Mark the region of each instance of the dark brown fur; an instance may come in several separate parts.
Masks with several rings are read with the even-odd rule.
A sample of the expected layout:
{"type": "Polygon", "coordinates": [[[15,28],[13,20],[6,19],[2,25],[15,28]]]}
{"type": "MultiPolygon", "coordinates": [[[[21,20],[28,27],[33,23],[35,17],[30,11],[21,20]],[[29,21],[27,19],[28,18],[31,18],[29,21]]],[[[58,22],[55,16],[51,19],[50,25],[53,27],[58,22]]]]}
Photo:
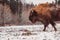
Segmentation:
{"type": "Polygon", "coordinates": [[[33,23],[34,23],[38,21],[39,21],[44,24],[44,28],[43,31],[45,31],[47,26],[48,26],[50,23],[56,32],[57,30],[55,26],[56,25],[54,21],[60,21],[60,9],[56,10],[56,9],[52,10],[48,10],[46,11],[48,12],[44,13],[44,10],[42,10],[44,14],[49,14],[48,15],[44,15],[41,13],[38,14],[37,11],[33,10],[32,9],[29,16],[29,20],[33,23]]]}

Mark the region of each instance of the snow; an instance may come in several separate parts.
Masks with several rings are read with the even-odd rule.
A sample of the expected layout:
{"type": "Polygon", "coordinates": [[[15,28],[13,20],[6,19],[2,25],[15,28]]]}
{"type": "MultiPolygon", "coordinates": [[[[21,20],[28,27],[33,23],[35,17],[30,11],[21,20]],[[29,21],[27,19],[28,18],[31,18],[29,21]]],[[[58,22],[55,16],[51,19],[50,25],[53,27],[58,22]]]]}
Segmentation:
{"type": "Polygon", "coordinates": [[[0,40],[60,40],[60,24],[57,24],[56,27],[58,31],[55,32],[52,26],[50,24],[49,27],[48,26],[45,32],[41,30],[43,30],[43,25],[32,25],[26,26],[28,25],[20,26],[10,26],[0,27],[0,40]],[[28,33],[26,32],[31,32],[31,34],[25,35],[21,35],[24,33],[28,33]],[[24,30],[28,30],[29,31],[24,31],[24,30]]]}

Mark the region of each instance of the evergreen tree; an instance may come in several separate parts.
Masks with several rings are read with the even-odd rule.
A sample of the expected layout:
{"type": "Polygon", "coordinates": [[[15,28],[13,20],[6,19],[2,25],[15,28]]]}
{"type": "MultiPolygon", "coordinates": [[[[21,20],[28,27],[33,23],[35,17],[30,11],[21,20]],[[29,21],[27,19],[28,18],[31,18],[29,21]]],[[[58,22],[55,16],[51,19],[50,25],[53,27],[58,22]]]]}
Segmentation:
{"type": "Polygon", "coordinates": [[[57,0],[55,0],[56,5],[57,4],[57,0]]]}
{"type": "Polygon", "coordinates": [[[18,9],[17,10],[18,3],[14,0],[10,0],[10,7],[13,13],[15,14],[16,13],[18,9]]]}
{"type": "Polygon", "coordinates": [[[58,4],[60,4],[60,0],[58,0],[58,4]]]}
{"type": "Polygon", "coordinates": [[[19,17],[21,18],[22,11],[23,5],[21,1],[19,3],[19,17]]]}

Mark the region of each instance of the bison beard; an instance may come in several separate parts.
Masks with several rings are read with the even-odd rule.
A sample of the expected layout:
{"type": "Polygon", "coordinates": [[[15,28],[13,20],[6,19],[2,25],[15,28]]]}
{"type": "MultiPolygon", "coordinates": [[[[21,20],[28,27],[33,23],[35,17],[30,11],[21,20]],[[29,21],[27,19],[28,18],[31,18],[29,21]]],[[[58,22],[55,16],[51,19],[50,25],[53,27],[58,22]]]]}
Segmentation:
{"type": "MultiPolygon", "coordinates": [[[[44,28],[43,31],[45,31],[47,26],[49,25],[49,22],[51,24],[55,31],[57,31],[56,26],[55,28],[55,24],[53,18],[49,18],[48,16],[38,15],[36,11],[33,10],[30,12],[29,19],[32,23],[36,23],[34,22],[39,21],[44,24],[44,28]]],[[[51,15],[53,14],[49,14],[51,15]]],[[[52,17],[53,16],[51,16],[51,17],[52,17]]]]}

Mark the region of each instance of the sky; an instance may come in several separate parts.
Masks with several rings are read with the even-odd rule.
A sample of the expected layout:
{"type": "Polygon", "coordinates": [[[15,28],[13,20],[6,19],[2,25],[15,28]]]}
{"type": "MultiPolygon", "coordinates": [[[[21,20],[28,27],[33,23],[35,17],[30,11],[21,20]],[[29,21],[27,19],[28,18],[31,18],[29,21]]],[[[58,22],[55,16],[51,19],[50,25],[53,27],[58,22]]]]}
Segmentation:
{"type": "Polygon", "coordinates": [[[32,3],[32,1],[34,5],[35,4],[46,3],[47,2],[52,3],[52,1],[56,2],[54,1],[56,0],[26,0],[26,3],[32,3]]]}

